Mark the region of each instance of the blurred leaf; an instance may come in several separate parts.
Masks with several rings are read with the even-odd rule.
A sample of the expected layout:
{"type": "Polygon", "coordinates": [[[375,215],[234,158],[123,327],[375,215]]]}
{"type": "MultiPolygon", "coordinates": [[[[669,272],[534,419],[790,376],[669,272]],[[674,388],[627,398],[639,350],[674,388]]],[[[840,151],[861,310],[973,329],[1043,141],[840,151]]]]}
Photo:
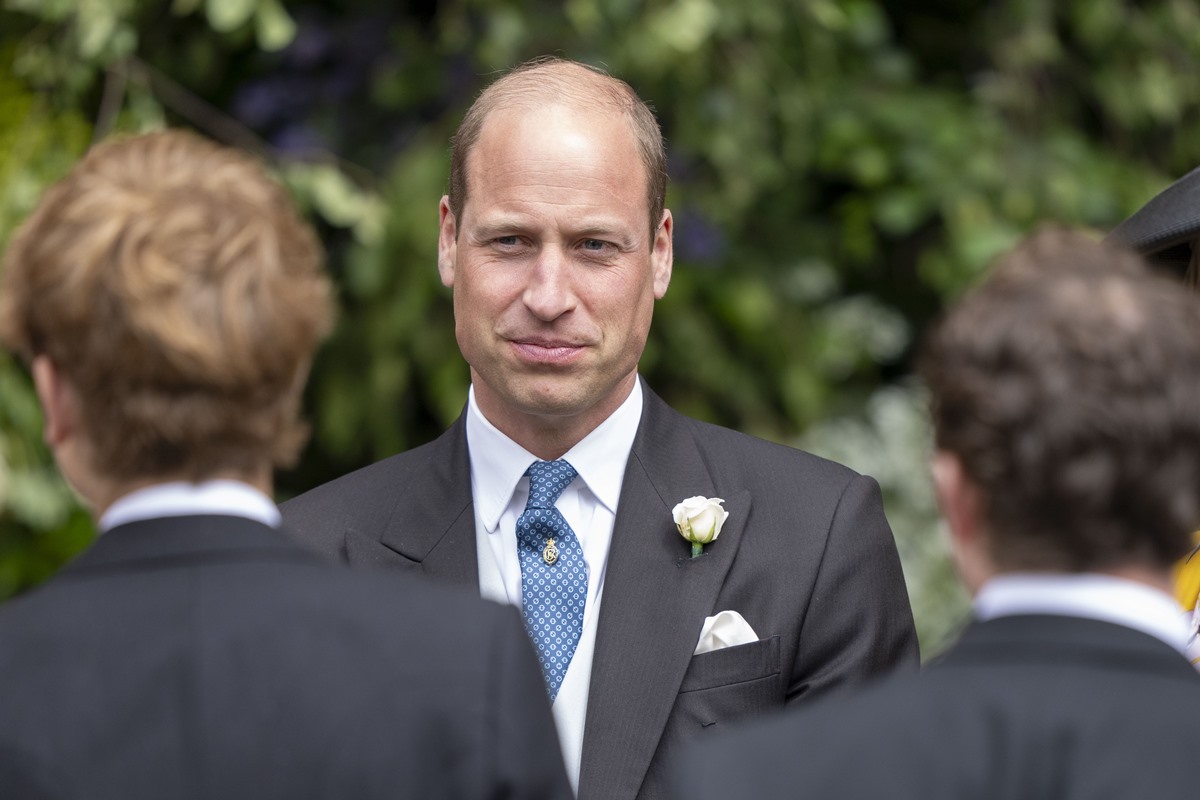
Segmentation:
{"type": "Polygon", "coordinates": [[[201,8],[204,0],[172,0],[171,10],[175,15],[184,16],[193,13],[201,8]]]}
{"type": "Polygon", "coordinates": [[[296,33],[296,24],[277,0],[262,0],[255,13],[256,33],[259,44],[262,49],[269,52],[280,50],[292,42],[296,33]]]}
{"type": "Polygon", "coordinates": [[[109,5],[91,0],[81,0],[78,7],[80,38],[79,46],[81,55],[89,59],[98,57],[116,31],[120,20],[117,13],[109,5]]]}
{"type": "Polygon", "coordinates": [[[681,53],[692,53],[705,44],[719,19],[719,11],[711,0],[675,0],[654,15],[649,24],[653,35],[660,41],[681,53]]]}
{"type": "Polygon", "coordinates": [[[246,24],[256,12],[260,0],[205,0],[205,6],[207,18],[214,30],[227,33],[237,29],[246,24]]]}
{"type": "Polygon", "coordinates": [[[352,227],[370,217],[372,225],[377,225],[379,212],[375,210],[373,200],[350,180],[342,171],[329,164],[294,164],[286,166],[285,175],[292,188],[305,200],[328,222],[339,227],[352,227]]]}
{"type": "Polygon", "coordinates": [[[9,474],[6,488],[5,505],[15,518],[37,529],[49,529],[64,524],[75,503],[62,479],[51,469],[36,472],[26,471],[9,474]]]}

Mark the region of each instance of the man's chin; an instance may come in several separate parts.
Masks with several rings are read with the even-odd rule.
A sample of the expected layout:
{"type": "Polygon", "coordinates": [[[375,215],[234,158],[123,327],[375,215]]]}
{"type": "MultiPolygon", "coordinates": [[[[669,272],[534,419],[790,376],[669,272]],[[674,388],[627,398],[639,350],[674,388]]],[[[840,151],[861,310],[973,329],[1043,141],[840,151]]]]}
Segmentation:
{"type": "Polygon", "coordinates": [[[514,405],[524,416],[566,420],[584,414],[594,405],[576,396],[564,393],[551,395],[542,394],[520,398],[514,405]]]}
{"type": "Polygon", "coordinates": [[[573,381],[568,380],[548,385],[542,384],[536,387],[519,388],[509,394],[506,404],[508,409],[528,418],[545,420],[548,424],[555,425],[569,423],[572,419],[586,417],[603,408],[605,416],[612,411],[611,403],[605,402],[613,395],[612,391],[599,393],[584,391],[577,380],[573,381]]]}
{"type": "Polygon", "coordinates": [[[516,422],[519,418],[531,422],[544,421],[547,426],[556,427],[571,423],[574,418],[584,420],[599,414],[601,421],[615,410],[628,395],[632,387],[632,379],[600,380],[588,371],[573,369],[532,374],[499,374],[500,380],[488,382],[478,371],[472,374],[477,401],[487,417],[495,424],[497,418],[506,418],[516,422]]]}

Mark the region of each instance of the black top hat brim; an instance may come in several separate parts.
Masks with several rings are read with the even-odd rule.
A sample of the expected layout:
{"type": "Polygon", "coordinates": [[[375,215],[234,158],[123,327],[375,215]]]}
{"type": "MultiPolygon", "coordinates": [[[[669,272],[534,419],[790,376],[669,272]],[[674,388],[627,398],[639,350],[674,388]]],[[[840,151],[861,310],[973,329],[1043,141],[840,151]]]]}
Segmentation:
{"type": "Polygon", "coordinates": [[[1170,269],[1180,275],[1186,274],[1191,258],[1193,240],[1200,236],[1200,166],[1177,180],[1151,199],[1141,208],[1113,229],[1106,239],[1137,251],[1155,263],[1170,269]]]}

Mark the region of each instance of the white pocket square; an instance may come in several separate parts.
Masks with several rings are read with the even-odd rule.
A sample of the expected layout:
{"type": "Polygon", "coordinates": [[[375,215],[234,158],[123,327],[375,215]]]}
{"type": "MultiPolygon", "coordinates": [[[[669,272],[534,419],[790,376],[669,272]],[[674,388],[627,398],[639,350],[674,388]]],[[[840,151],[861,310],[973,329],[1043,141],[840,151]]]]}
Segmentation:
{"type": "Polygon", "coordinates": [[[724,610],[715,615],[707,617],[702,628],[701,634],[693,655],[697,655],[733,646],[752,643],[758,641],[758,637],[754,630],[738,612],[730,610],[724,610]]]}

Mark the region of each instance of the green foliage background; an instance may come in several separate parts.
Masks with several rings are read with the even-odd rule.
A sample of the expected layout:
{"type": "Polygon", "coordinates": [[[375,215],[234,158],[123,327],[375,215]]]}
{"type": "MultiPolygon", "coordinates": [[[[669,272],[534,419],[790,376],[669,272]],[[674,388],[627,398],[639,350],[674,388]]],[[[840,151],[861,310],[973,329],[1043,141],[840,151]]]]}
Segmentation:
{"type": "MultiPolygon", "coordinates": [[[[291,186],[324,235],[340,291],[342,320],[315,367],[307,398],[315,434],[301,465],[278,481],[281,497],[430,438],[460,412],[468,377],[454,344],[450,302],[435,273],[436,205],[445,183],[448,138],[471,99],[495,72],[540,53],[555,53],[610,68],[657,108],[670,146],[678,261],[641,367],[654,388],[686,413],[826,454],[880,478],[901,551],[926,652],[935,651],[963,615],[964,601],[945,562],[924,470],[928,441],[919,388],[906,377],[914,342],[932,317],[983,269],[993,255],[1044,220],[1108,229],[1171,180],[1200,162],[1200,8],[1190,0],[936,0],[914,5],[895,0],[426,0],[403,4],[362,0],[4,0],[0,16],[0,243],[89,143],[111,133],[180,124],[263,154],[291,186]]],[[[38,583],[91,539],[91,524],[55,475],[40,436],[41,420],[24,370],[0,359],[0,600],[38,583]]]]}

